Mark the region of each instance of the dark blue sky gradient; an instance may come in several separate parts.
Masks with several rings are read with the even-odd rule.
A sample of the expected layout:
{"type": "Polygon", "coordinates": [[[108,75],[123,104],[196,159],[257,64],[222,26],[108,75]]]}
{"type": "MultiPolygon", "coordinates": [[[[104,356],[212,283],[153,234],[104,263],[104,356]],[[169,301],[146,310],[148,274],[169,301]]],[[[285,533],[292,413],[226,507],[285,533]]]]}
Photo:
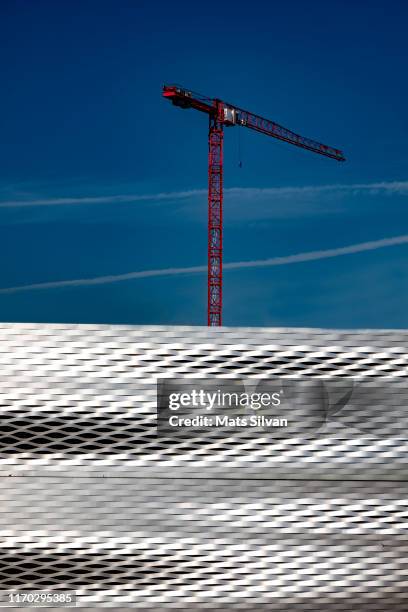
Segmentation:
{"type": "MultiPolygon", "coordinates": [[[[395,1],[317,1],[189,3],[183,2],[3,0],[0,7],[1,70],[0,209],[2,267],[0,289],[27,284],[119,274],[134,271],[206,264],[206,196],[140,201],[136,196],[207,188],[207,119],[199,113],[174,108],[160,97],[163,82],[178,82],[207,95],[219,97],[265,116],[307,136],[344,149],[348,161],[343,165],[240,128],[225,131],[225,188],[264,188],[345,185],[345,190],[272,192],[258,197],[252,190],[225,197],[225,261],[255,260],[331,248],[406,234],[408,226],[407,3],[395,1]],[[21,207],[18,203],[60,199],[73,198],[77,203],[21,207]],[[83,203],[85,197],[107,197],[106,203],[83,203]],[[118,202],[117,195],[135,195],[134,201],[118,202]],[[237,167],[240,148],[243,168],[237,167]]],[[[227,271],[225,275],[225,325],[246,325],[381,328],[408,327],[407,244],[342,257],[277,267],[227,271]]],[[[140,279],[98,286],[42,289],[0,295],[0,320],[11,321],[159,324],[205,324],[206,278],[203,274],[140,279]]]]}

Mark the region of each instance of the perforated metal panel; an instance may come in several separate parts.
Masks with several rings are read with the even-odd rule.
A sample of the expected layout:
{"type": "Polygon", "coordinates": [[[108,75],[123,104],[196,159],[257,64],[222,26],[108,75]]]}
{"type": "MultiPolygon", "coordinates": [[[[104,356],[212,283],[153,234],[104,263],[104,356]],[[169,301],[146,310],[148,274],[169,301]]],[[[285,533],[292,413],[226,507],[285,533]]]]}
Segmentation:
{"type": "MultiPolygon", "coordinates": [[[[118,606],[150,610],[180,609],[199,610],[315,610],[404,611],[408,609],[407,432],[401,426],[381,433],[356,429],[354,422],[329,423],[311,440],[292,438],[272,442],[265,438],[195,436],[188,440],[166,439],[156,433],[156,380],[158,376],[263,378],[270,375],[315,377],[327,380],[375,380],[379,391],[382,385],[404,385],[408,372],[407,332],[341,332],[316,330],[232,329],[1,324],[0,329],[0,504],[0,589],[45,588],[71,588],[77,591],[80,606],[118,606]]],[[[381,400],[387,413],[387,393],[381,400]]]]}

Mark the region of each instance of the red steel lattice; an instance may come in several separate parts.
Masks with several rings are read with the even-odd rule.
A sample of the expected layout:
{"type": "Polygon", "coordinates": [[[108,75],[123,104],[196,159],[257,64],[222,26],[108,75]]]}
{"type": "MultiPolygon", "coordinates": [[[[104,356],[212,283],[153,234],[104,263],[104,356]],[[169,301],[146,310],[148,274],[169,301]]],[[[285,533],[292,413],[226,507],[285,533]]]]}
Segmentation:
{"type": "Polygon", "coordinates": [[[208,188],[208,291],[207,322],[209,326],[222,326],[222,272],[223,250],[222,234],[223,228],[222,222],[223,194],[223,126],[239,126],[246,127],[296,146],[338,161],[345,161],[342,151],[302,136],[276,123],[244,110],[234,105],[198,94],[177,85],[163,85],[163,96],[171,101],[174,105],[184,108],[193,108],[209,115],[208,188]]]}

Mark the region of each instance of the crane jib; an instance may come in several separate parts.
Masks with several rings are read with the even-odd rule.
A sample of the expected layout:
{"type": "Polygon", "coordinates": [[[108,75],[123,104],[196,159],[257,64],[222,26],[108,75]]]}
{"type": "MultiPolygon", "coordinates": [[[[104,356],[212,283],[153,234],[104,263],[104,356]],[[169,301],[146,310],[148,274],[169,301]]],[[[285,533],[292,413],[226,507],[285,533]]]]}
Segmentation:
{"type": "Polygon", "coordinates": [[[288,143],[334,159],[340,161],[345,161],[345,158],[341,150],[321,143],[300,135],[284,127],[273,121],[269,120],[231,104],[223,102],[222,100],[207,97],[177,85],[165,85],[163,88],[163,96],[171,100],[174,105],[184,108],[192,108],[216,116],[224,126],[228,127],[237,125],[255,130],[288,143]]]}

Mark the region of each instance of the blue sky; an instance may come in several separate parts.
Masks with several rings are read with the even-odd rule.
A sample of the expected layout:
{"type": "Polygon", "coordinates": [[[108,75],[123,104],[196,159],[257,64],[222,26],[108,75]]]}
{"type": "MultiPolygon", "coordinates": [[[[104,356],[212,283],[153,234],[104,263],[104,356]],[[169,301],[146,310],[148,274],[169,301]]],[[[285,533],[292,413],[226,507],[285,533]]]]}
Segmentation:
{"type": "Polygon", "coordinates": [[[188,2],[172,2],[4,0],[0,5],[1,73],[0,207],[2,271],[0,277],[0,321],[151,324],[206,324],[206,275],[202,272],[136,277],[111,282],[118,274],[194,267],[206,265],[206,221],[207,119],[203,114],[174,108],[160,97],[164,82],[178,82],[207,95],[223,98],[310,137],[343,149],[348,160],[343,165],[238,127],[225,132],[225,262],[257,261],[380,241],[371,248],[327,258],[225,270],[224,325],[300,326],[358,328],[406,328],[408,324],[407,241],[383,247],[382,239],[408,235],[408,155],[406,2],[344,1],[229,2],[204,5],[188,2]],[[110,277],[90,284],[63,282],[110,277]],[[238,166],[240,148],[243,167],[238,166]]]}

